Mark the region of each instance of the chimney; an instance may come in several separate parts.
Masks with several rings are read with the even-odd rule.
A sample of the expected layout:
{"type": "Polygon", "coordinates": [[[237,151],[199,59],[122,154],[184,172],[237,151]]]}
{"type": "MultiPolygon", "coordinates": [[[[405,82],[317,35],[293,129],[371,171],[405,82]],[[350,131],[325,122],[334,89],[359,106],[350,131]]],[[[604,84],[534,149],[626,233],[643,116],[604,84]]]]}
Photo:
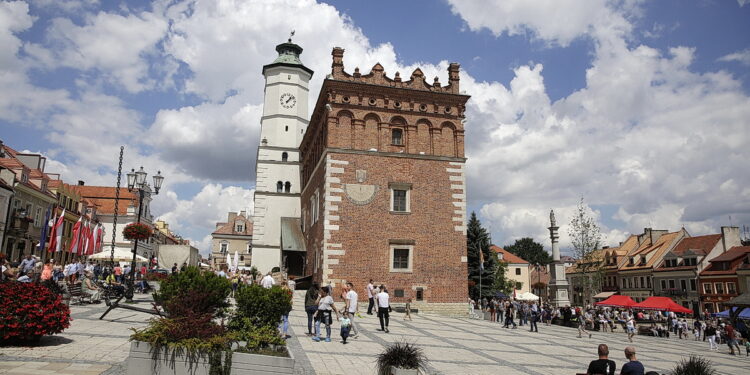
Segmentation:
{"type": "Polygon", "coordinates": [[[741,242],[740,238],[739,227],[722,226],[721,228],[722,240],[723,252],[725,252],[733,247],[737,246],[741,246],[741,242]]]}
{"type": "Polygon", "coordinates": [[[245,210],[241,210],[243,211],[240,211],[240,216],[242,216],[246,218],[247,218],[247,215],[245,210]]]}
{"type": "Polygon", "coordinates": [[[4,147],[4,143],[1,139],[0,142],[0,158],[4,158],[5,156],[4,147]]]}
{"type": "Polygon", "coordinates": [[[84,186],[85,184],[86,183],[82,180],[78,180],[78,186],[84,186]]]}
{"type": "Polygon", "coordinates": [[[332,69],[331,74],[335,80],[344,76],[344,66],[343,61],[344,49],[339,47],[334,47],[332,51],[332,69]]]}
{"type": "Polygon", "coordinates": [[[230,212],[228,215],[228,222],[233,222],[237,216],[237,213],[233,212],[230,212]]]}

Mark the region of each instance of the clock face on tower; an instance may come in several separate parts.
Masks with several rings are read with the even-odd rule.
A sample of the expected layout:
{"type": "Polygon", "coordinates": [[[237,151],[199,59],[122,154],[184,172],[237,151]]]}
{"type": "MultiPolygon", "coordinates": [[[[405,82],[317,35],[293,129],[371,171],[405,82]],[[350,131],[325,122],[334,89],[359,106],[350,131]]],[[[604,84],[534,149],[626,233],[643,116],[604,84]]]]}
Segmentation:
{"type": "Polygon", "coordinates": [[[280,96],[280,104],[285,108],[292,108],[296,105],[296,100],[295,96],[289,93],[285,93],[280,96]]]}

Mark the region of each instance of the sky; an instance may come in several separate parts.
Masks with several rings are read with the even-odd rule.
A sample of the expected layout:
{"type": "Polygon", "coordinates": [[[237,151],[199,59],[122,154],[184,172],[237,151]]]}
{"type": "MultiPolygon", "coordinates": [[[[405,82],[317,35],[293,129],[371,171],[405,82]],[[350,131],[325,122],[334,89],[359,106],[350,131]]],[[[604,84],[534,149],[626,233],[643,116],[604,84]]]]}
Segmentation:
{"type": "Polygon", "coordinates": [[[82,179],[89,185],[115,185],[119,146],[125,145],[124,169],[143,167],[152,174],[159,170],[166,176],[162,190],[152,203],[152,212],[207,254],[212,229],[231,211],[252,210],[255,159],[263,100],[262,66],[276,59],[275,47],[296,30],[294,41],[305,49],[300,59],[314,71],[309,100],[313,103],[330,68],[332,47],[345,47],[345,70],[359,68],[365,73],[379,61],[391,77],[397,71],[407,76],[417,67],[447,83],[447,64],[461,63],[461,90],[472,96],[467,107],[466,138],[468,210],[475,211],[497,245],[504,246],[521,237],[531,237],[548,247],[549,210],[555,209],[564,252],[569,247],[568,224],[581,198],[602,227],[603,243],[612,246],[646,227],[676,231],[684,226],[692,236],[719,232],[721,225],[750,225],[750,176],[747,172],[750,136],[750,0],[645,1],[635,0],[507,0],[365,1],[261,0],[165,1],[32,0],[0,2],[0,139],[15,149],[41,153],[49,158],[47,172],[60,174],[70,184],[82,179]]]}

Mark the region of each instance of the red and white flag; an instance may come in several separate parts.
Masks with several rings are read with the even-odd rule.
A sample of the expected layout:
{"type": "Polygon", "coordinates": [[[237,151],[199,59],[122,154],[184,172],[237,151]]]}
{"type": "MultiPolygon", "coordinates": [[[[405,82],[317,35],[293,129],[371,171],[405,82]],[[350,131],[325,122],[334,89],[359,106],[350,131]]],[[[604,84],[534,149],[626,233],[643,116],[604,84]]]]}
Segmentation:
{"type": "Polygon", "coordinates": [[[86,219],[82,224],[80,236],[80,241],[78,249],[78,255],[87,255],[87,249],[89,237],[89,226],[90,222],[86,219]]]}
{"type": "Polygon", "coordinates": [[[85,255],[89,255],[93,254],[94,242],[94,232],[95,226],[93,229],[91,226],[92,223],[90,221],[88,226],[87,224],[86,231],[87,229],[86,236],[86,244],[84,252],[85,252],[85,255]]]}
{"type": "Polygon", "coordinates": [[[81,233],[83,224],[82,220],[84,219],[80,216],[79,219],[76,223],[73,228],[71,241],[69,249],[69,252],[80,255],[79,251],[81,246],[81,233]]]}
{"type": "Polygon", "coordinates": [[[62,236],[63,232],[62,227],[64,222],[65,212],[64,208],[61,214],[54,224],[50,224],[52,225],[50,236],[50,240],[48,250],[50,252],[60,252],[62,248],[62,236]]]}

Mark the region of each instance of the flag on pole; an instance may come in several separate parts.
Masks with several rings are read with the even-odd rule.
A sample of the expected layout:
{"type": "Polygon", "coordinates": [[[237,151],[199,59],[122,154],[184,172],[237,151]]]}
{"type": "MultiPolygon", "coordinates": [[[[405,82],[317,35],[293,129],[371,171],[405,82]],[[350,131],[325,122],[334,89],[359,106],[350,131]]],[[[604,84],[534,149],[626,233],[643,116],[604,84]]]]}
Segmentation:
{"type": "Polygon", "coordinates": [[[78,250],[78,255],[87,255],[87,250],[89,235],[89,221],[85,220],[82,225],[78,250]]]}
{"type": "Polygon", "coordinates": [[[39,251],[41,252],[45,250],[47,239],[48,229],[51,225],[50,226],[51,217],[50,217],[52,210],[53,206],[49,206],[46,212],[41,231],[39,246],[39,251]]]}
{"type": "Polygon", "coordinates": [[[83,224],[82,222],[83,218],[79,216],[79,219],[74,226],[73,229],[71,241],[69,251],[74,254],[80,255],[79,250],[81,246],[81,232],[83,224]]]}
{"type": "Polygon", "coordinates": [[[61,214],[52,227],[50,234],[50,238],[49,251],[60,252],[62,248],[62,237],[63,231],[62,227],[64,222],[65,212],[64,208],[61,214]]]}
{"type": "Polygon", "coordinates": [[[88,255],[92,255],[93,253],[95,239],[94,238],[96,226],[95,225],[92,229],[91,224],[94,224],[90,222],[87,226],[86,245],[85,250],[85,254],[88,255]]]}

